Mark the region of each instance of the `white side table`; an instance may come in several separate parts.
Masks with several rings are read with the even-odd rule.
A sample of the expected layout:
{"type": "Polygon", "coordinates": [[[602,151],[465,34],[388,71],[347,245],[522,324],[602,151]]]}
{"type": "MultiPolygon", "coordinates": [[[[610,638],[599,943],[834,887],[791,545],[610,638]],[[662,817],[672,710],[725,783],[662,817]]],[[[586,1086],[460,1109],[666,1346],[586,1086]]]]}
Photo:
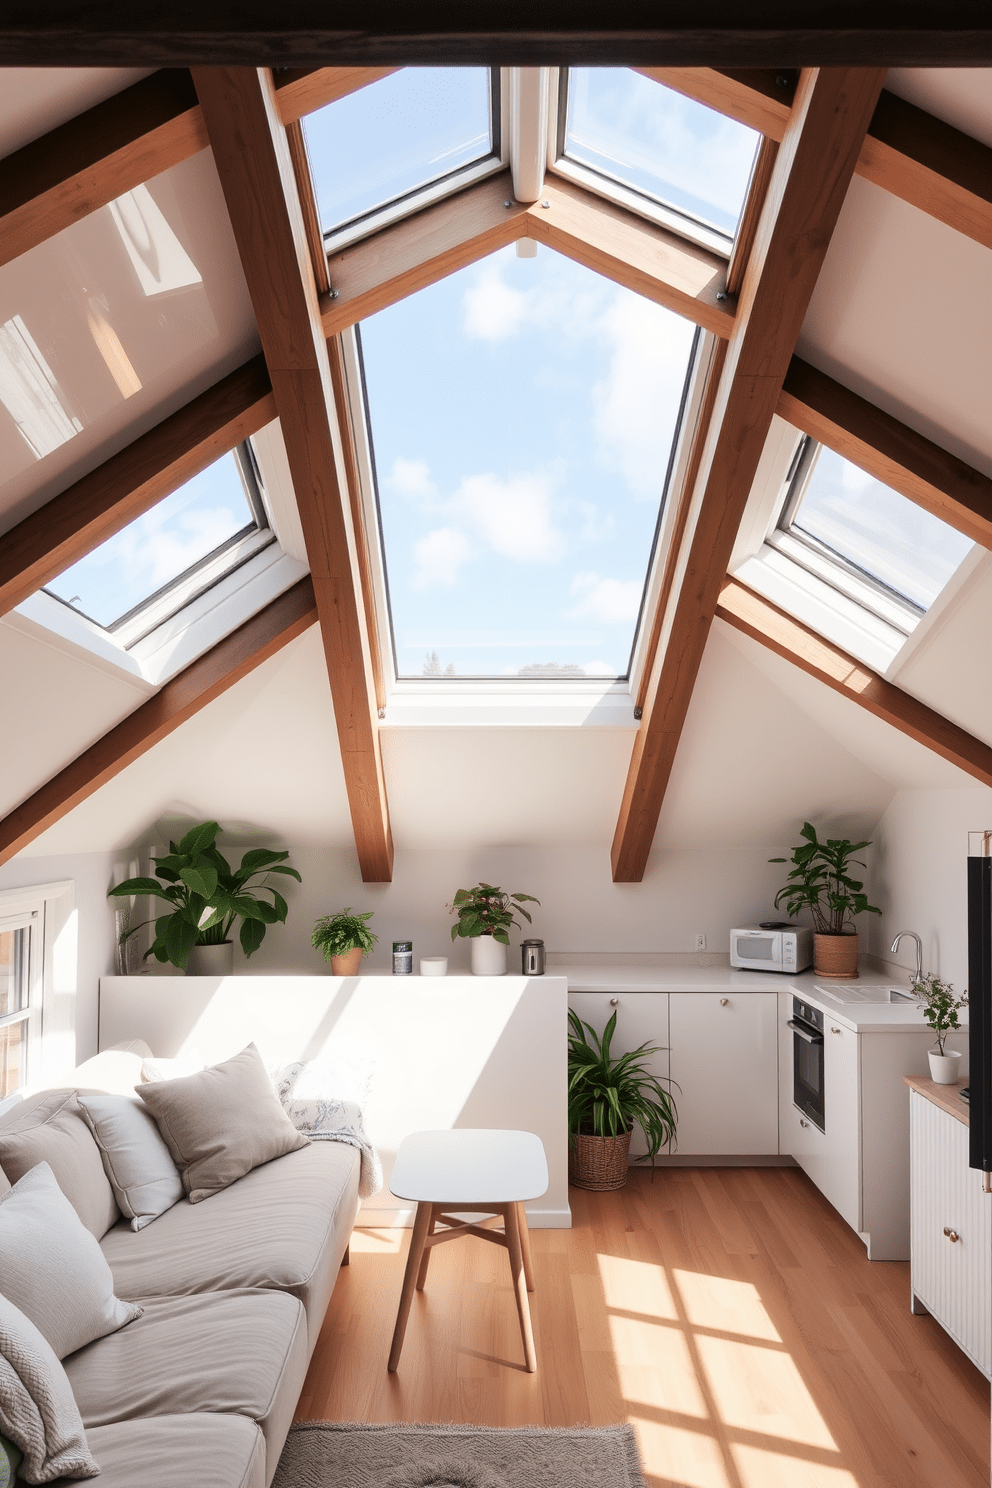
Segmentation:
{"type": "Polygon", "coordinates": [[[388,1364],[390,1373],[397,1369],[415,1289],[424,1289],[432,1247],[463,1235],[475,1235],[508,1249],[527,1370],[536,1371],[536,1358],[527,1292],[534,1290],[530,1245],[524,1203],[542,1196],[548,1188],[548,1169],[542,1141],[531,1132],[482,1129],[456,1129],[418,1132],[405,1137],[398,1150],[389,1186],[395,1195],[418,1204],[388,1364]],[[491,1214],[480,1223],[462,1222],[445,1211],[491,1214]],[[489,1228],[503,1219],[503,1231],[489,1228]],[[435,1230],[439,1222],[448,1228],[435,1230]]]}

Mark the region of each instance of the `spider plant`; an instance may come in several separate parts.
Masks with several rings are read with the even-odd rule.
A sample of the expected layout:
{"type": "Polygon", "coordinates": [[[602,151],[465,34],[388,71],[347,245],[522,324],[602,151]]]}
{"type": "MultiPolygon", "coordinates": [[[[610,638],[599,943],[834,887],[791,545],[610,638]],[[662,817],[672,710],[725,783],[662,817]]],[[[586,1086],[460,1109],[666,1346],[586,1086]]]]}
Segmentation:
{"type": "MultiPolygon", "coordinates": [[[[616,1138],[631,1130],[635,1123],[641,1127],[649,1150],[637,1159],[654,1159],[661,1147],[676,1137],[677,1111],[673,1096],[645,1066],[646,1058],[662,1049],[646,1042],[623,1055],[614,1056],[610,1050],[617,1023],[617,1013],[613,1011],[600,1038],[592,1026],[582,1021],[573,1010],[569,1010],[568,1095],[569,1136],[586,1135],[616,1138]]],[[[667,1085],[674,1083],[664,1077],[667,1085]]]]}

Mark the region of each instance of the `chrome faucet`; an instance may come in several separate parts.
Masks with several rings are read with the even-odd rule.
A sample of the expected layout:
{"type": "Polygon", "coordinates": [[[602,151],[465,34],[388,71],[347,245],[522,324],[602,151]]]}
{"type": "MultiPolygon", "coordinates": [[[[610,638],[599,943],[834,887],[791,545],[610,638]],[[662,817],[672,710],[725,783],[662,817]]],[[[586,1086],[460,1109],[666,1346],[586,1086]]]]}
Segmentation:
{"type": "Polygon", "coordinates": [[[891,946],[891,953],[896,953],[902,939],[906,937],[912,938],[915,942],[916,948],[916,971],[910,981],[915,988],[923,980],[922,961],[922,944],[920,936],[916,932],[908,931],[901,931],[895,937],[891,946]]]}

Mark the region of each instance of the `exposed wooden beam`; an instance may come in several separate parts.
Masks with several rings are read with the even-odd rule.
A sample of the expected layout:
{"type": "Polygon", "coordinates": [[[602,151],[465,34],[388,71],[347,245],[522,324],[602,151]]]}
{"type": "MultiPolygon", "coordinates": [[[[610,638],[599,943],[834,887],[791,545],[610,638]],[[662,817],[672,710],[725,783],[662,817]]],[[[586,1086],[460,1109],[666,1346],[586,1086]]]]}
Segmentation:
{"type": "Polygon", "coordinates": [[[347,67],[314,67],[277,73],[274,78],[279,112],[282,122],[288,125],[340,98],[348,95],[391,74],[397,68],[347,67]]]}
{"type": "Polygon", "coordinates": [[[718,299],[726,281],[726,260],[566,182],[546,178],[541,201],[527,206],[513,200],[509,172],[502,172],[330,256],[327,266],[334,297],[320,302],[324,332],[329,336],[521,238],[532,237],[727,338],[734,321],[732,306],[718,299]]]}
{"type": "Polygon", "coordinates": [[[302,633],[318,619],[310,578],[304,578],[164,685],[160,690],[0,821],[0,864],[5,862],[144,753],[302,633]]]}
{"type": "Polygon", "coordinates": [[[727,578],[721,591],[716,616],[931,750],[986,785],[992,785],[992,748],[928,707],[733,578],[727,578]]]}
{"type": "Polygon", "coordinates": [[[791,74],[772,71],[728,71],[710,67],[644,67],[636,70],[673,90],[723,114],[775,141],[782,141],[789,119],[795,90],[795,77],[791,74]],[[776,77],[782,77],[782,85],[776,85],[776,77]]]}
{"type": "Polygon", "coordinates": [[[802,360],[793,357],[776,409],[787,422],[828,446],[848,460],[987,548],[992,548],[992,480],[936,444],[802,360]]]}
{"type": "Polygon", "coordinates": [[[6,532],[0,542],[0,614],[4,614],[188,480],[275,418],[276,408],[263,358],[258,356],[169,417],[6,532]]]}
{"type": "Polygon", "coordinates": [[[823,69],[802,74],[792,117],[780,147],[743,285],[694,498],[695,509],[658,659],[648,689],[628,773],[612,851],[614,880],[639,881],[643,876],[683,726],[738,528],[802,322],[851,178],[864,135],[884,77],[882,69],[823,69]]]}
{"type": "Polygon", "coordinates": [[[333,415],[333,385],[288,140],[280,119],[271,73],[251,68],[195,68],[194,77],[256,317],[275,398],[305,538],[319,617],[359,861],[365,881],[387,881],[392,875],[392,846],[378,728],[378,714],[356,546],[341,448],[333,415]]]}

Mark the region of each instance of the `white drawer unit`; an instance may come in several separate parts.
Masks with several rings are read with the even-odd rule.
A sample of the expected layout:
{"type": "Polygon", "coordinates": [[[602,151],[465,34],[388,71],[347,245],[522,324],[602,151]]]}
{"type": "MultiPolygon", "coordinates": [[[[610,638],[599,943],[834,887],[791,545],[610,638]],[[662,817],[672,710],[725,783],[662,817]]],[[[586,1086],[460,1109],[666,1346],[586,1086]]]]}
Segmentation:
{"type": "Polygon", "coordinates": [[[779,1149],[778,1106],[777,993],[729,991],[725,993],[671,992],[669,1008],[672,1077],[680,1087],[675,1093],[679,1114],[677,1151],[680,1156],[776,1155],[779,1149]]]}
{"type": "Polygon", "coordinates": [[[911,1282],[914,1311],[928,1310],[983,1373],[992,1379],[992,1196],[984,1192],[981,1174],[968,1167],[969,1129],[965,1124],[915,1090],[911,1091],[911,1282]]]}

